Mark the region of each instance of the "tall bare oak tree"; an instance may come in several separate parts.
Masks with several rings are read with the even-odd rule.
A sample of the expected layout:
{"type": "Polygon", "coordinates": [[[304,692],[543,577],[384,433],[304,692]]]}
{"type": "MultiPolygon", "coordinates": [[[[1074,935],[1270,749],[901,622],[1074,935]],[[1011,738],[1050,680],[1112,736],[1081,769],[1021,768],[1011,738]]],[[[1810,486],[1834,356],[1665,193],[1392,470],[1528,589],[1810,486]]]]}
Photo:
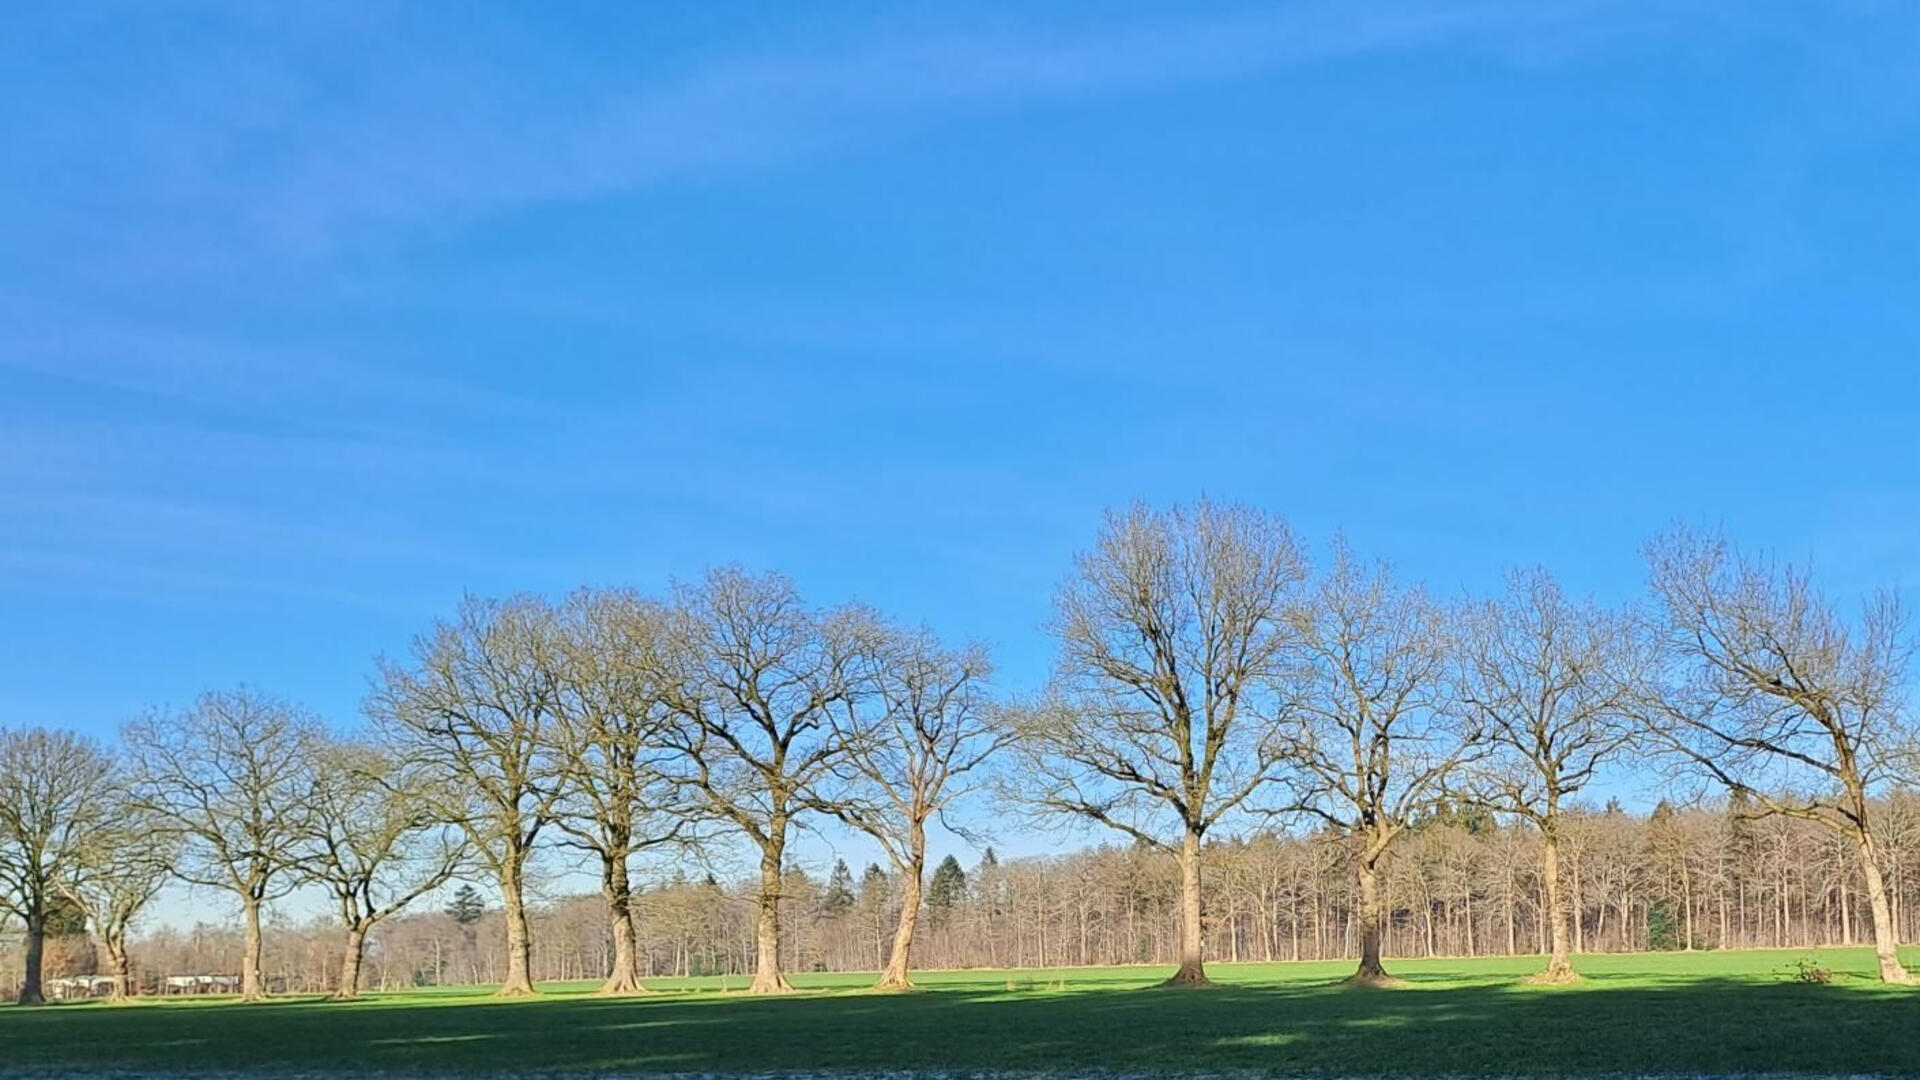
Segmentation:
{"type": "Polygon", "coordinates": [[[438,817],[436,799],[423,778],[405,773],[379,747],[351,741],[321,741],[314,746],[314,780],[307,800],[306,831],[298,858],[302,878],[328,892],[346,932],[339,984],[334,996],[342,1001],[358,998],[367,939],[374,928],[420,897],[446,883],[464,868],[469,851],[463,836],[438,817]]]}
{"type": "Polygon", "coordinates": [[[846,753],[845,742],[835,737],[832,715],[860,692],[855,684],[859,658],[871,643],[870,621],[861,611],[816,612],[807,608],[791,582],[777,575],[754,577],[734,569],[711,573],[700,586],[680,590],[680,689],[675,706],[681,720],[670,737],[682,758],[687,784],[709,813],[747,838],[759,852],[760,884],[755,925],[756,965],[751,994],[783,993],[792,989],[782,969],[779,912],[788,843],[797,819],[822,809],[816,793],[846,753]]]}
{"type": "Polygon", "coordinates": [[[1272,779],[1283,748],[1277,730],[1286,718],[1284,676],[1296,638],[1287,614],[1305,565],[1286,522],[1250,508],[1204,503],[1160,513],[1144,506],[1110,515],[1093,549],[1077,558],[1077,572],[1058,593],[1051,630],[1060,651],[1048,704],[1023,713],[1018,731],[1027,797],[1044,812],[1094,822],[1176,855],[1181,873],[1180,965],[1170,985],[1205,985],[1201,848],[1208,830],[1242,807],[1272,779]]]}
{"type": "Polygon", "coordinates": [[[135,920],[144,912],[172,877],[180,848],[179,838],[147,808],[130,797],[123,777],[116,777],[109,792],[101,794],[107,824],[91,836],[77,864],[61,885],[66,895],[82,911],[107,955],[111,1000],[124,1001],[138,993],[129,938],[135,920]]]}
{"type": "Polygon", "coordinates": [[[204,693],[189,710],[157,713],[127,725],[123,730],[134,796],[166,830],[178,837],[182,848],[175,874],[185,882],[231,892],[241,907],[245,930],[241,978],[241,997],[251,1000],[267,995],[262,969],[261,917],[266,905],[291,893],[298,885],[298,850],[306,831],[312,750],[324,729],[316,718],[289,703],[247,688],[204,693]]]}
{"type": "Polygon", "coordinates": [[[1486,735],[1491,752],[1478,769],[1473,788],[1492,808],[1527,820],[1539,831],[1550,946],[1548,967],[1538,981],[1563,982],[1576,978],[1571,959],[1573,947],[1560,860],[1565,806],[1585,789],[1602,768],[1632,744],[1637,731],[1632,703],[1644,655],[1631,620],[1624,615],[1569,601],[1550,574],[1538,569],[1510,575],[1505,598],[1470,606],[1461,618],[1457,702],[1486,735]]]}
{"type": "Polygon", "coordinates": [[[434,798],[439,819],[467,832],[477,859],[496,877],[503,900],[508,969],[498,994],[508,997],[531,995],[531,944],[526,908],[527,871],[538,837],[553,818],[563,788],[551,748],[557,696],[555,644],[550,607],[530,597],[500,602],[468,598],[454,621],[441,624],[415,641],[410,665],[384,660],[367,710],[380,729],[380,740],[402,772],[417,778],[434,798]]]}
{"type": "Polygon", "coordinates": [[[873,651],[863,681],[873,700],[870,708],[855,700],[846,701],[836,715],[837,736],[849,750],[836,770],[843,785],[825,804],[835,816],[871,837],[884,850],[902,885],[899,914],[888,958],[876,986],[904,990],[912,985],[909,972],[925,882],[928,823],[971,790],[982,765],[1004,744],[1007,736],[992,715],[984,690],[992,669],[984,648],[948,650],[929,632],[886,631],[873,651]]]}
{"type": "Polygon", "coordinates": [[[22,1005],[44,1004],[42,969],[50,906],[63,895],[62,885],[76,872],[109,823],[104,813],[110,802],[111,762],[105,751],[88,739],[66,731],[35,728],[16,731],[0,730],[0,911],[10,910],[23,922],[26,931],[25,970],[17,1000],[22,1005]]]}
{"type": "Polygon", "coordinates": [[[1293,702],[1294,720],[1277,740],[1277,755],[1292,765],[1284,783],[1291,795],[1283,809],[1317,816],[1350,843],[1358,880],[1361,957],[1353,981],[1359,985],[1394,985],[1381,963],[1381,940],[1387,912],[1381,895],[1381,866],[1391,846],[1417,817],[1443,802],[1445,780],[1475,753],[1476,739],[1447,708],[1450,640],[1445,616],[1421,591],[1397,587],[1384,566],[1361,566],[1340,543],[1331,566],[1319,576],[1295,619],[1306,655],[1293,702]]]}
{"type": "Polygon", "coordinates": [[[684,805],[675,773],[679,758],[669,734],[676,721],[671,613],[661,605],[627,591],[586,590],[573,595],[558,612],[554,743],[562,790],[556,823],[567,835],[566,843],[592,854],[597,859],[613,945],[610,971],[599,992],[606,995],[642,993],[630,864],[641,853],[693,839],[691,808],[684,805]]]}
{"type": "Polygon", "coordinates": [[[1880,975],[1887,984],[1914,982],[1901,962],[1870,801],[1910,762],[1915,743],[1904,690],[1915,647],[1904,613],[1890,591],[1868,598],[1857,620],[1846,621],[1800,569],[1738,555],[1721,536],[1678,530],[1647,546],[1653,591],[1661,607],[1669,677],[1644,696],[1647,719],[1662,745],[1693,770],[1739,795],[1765,815],[1783,815],[1818,823],[1854,848],[1865,887],[1880,975]]]}

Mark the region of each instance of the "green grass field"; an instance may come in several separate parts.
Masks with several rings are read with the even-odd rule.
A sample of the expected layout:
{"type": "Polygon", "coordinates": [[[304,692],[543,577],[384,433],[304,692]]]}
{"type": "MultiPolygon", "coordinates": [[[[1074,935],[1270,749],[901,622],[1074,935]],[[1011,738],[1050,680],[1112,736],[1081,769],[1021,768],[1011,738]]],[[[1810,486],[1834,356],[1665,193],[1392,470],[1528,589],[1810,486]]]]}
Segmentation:
{"type": "Polygon", "coordinates": [[[1584,984],[1564,989],[1523,986],[1538,958],[1402,961],[1388,965],[1411,985],[1401,990],[1354,990],[1337,985],[1348,963],[1216,965],[1214,990],[1153,989],[1166,970],[1150,968],[924,973],[922,992],[900,995],[866,993],[862,976],[801,976],[806,993],[771,1000],[723,991],[718,980],[660,981],[663,993],[642,999],[596,999],[585,985],[554,986],[533,1000],[497,1002],[471,989],[376,996],[350,1005],[295,998],[256,1006],[206,999],[109,1006],[96,1004],[0,1009],[0,1072],[35,1074],[207,1072],[500,1075],[543,1073],[876,1073],[886,1071],[1154,1074],[1252,1073],[1329,1075],[1520,1076],[1775,1073],[1920,1075],[1920,989],[1885,989],[1872,980],[1867,950],[1583,956],[1584,984]],[[1809,955],[1836,974],[1830,986],[1796,981],[1792,964],[1809,955]]]}

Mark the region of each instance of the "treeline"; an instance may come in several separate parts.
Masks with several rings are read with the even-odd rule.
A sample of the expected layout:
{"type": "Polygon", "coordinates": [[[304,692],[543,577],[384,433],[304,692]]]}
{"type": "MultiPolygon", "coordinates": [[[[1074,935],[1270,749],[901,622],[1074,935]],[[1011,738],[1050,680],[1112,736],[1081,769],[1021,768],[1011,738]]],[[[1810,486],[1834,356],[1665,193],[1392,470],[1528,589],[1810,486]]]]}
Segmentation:
{"type": "Polygon", "coordinates": [[[119,994],[134,989],[129,927],[169,880],[228,892],[244,915],[236,955],[219,954],[248,998],[268,992],[265,911],[296,888],[324,891],[338,912],[330,935],[275,932],[280,984],[353,995],[369,981],[474,980],[529,994],[536,976],[601,977],[608,994],[639,991],[643,977],[675,972],[749,973],[754,992],[784,991],[788,969],[881,969],[881,985],[907,986],[911,966],[1175,961],[1174,984],[1204,984],[1206,957],[1357,956],[1356,981],[1391,986],[1384,954],[1544,951],[1549,981],[1570,978],[1578,950],[1871,940],[1887,982],[1909,981],[1895,954],[1911,870],[1903,790],[1915,762],[1905,694],[1913,641],[1890,593],[1843,615],[1797,569],[1741,556],[1719,538],[1679,531],[1648,545],[1649,602],[1615,610],[1569,599],[1543,570],[1514,573],[1503,596],[1443,603],[1337,544],[1313,567],[1285,522],[1256,509],[1207,504],[1112,514],[1055,598],[1055,675],[1029,700],[993,695],[985,649],[953,646],[861,607],[811,608],[785,578],[722,570],[664,596],[595,588],[563,599],[473,600],[377,668],[363,727],[344,736],[297,706],[245,688],[130,721],[113,749],[56,728],[0,732],[0,896],[23,930],[20,1001],[39,1001],[47,943],[79,923],[102,945],[119,994]],[[927,827],[971,795],[998,813],[1109,829],[1127,846],[927,873],[927,827]],[[1720,792],[1722,812],[1659,810],[1645,819],[1579,809],[1596,776],[1629,766],[1665,769],[1678,796],[1720,792]],[[635,860],[720,844],[745,847],[759,871],[745,886],[634,884],[635,860]],[[788,855],[795,828],[829,820],[872,839],[885,863],[812,882],[788,855]],[[589,860],[601,878],[592,918],[579,903],[529,904],[535,854],[559,848],[589,860]],[[419,898],[476,874],[496,885],[497,911],[468,895],[458,912],[406,913],[419,898]]]}
{"type": "MultiPolygon", "coordinates": [[[[1658,807],[1648,816],[1612,807],[1569,814],[1565,860],[1574,952],[1843,946],[1868,941],[1867,904],[1848,850],[1817,825],[1777,816],[1760,820],[1725,802],[1710,809],[1658,807]]],[[[931,875],[914,963],[920,969],[1174,963],[1178,868],[1167,854],[1133,843],[1002,862],[991,851],[968,866],[949,856],[931,875]]],[[[1537,833],[1470,810],[1445,813],[1418,825],[1384,875],[1390,913],[1382,948],[1390,957],[1545,954],[1548,946],[1537,833]]],[[[1355,897],[1349,857],[1335,837],[1265,833],[1209,846],[1205,902],[1208,955],[1236,962],[1353,958],[1355,897]]],[[[821,874],[790,869],[782,886],[788,970],[870,972],[885,964],[899,915],[900,882],[877,862],[856,870],[841,862],[821,874]]],[[[660,882],[635,894],[633,909],[642,976],[751,976],[755,884],[726,885],[700,877],[660,882]]],[[[442,909],[404,913],[375,931],[368,945],[365,985],[377,989],[497,983],[506,968],[500,912],[467,887],[442,909]]],[[[533,977],[539,981],[599,979],[611,966],[614,949],[601,897],[577,896],[530,907],[533,977]]],[[[268,927],[263,963],[269,984],[299,993],[337,992],[344,941],[332,921],[268,927]]],[[[1902,941],[1920,936],[1911,894],[1920,884],[1920,797],[1902,790],[1875,804],[1885,834],[1891,907],[1902,941]]],[[[244,942],[231,927],[159,927],[136,944],[149,979],[168,972],[236,971],[244,942]]],[[[96,960],[77,921],[52,947],[54,969],[90,974],[96,960]]],[[[18,957],[0,951],[0,993],[17,991],[18,957]]]]}

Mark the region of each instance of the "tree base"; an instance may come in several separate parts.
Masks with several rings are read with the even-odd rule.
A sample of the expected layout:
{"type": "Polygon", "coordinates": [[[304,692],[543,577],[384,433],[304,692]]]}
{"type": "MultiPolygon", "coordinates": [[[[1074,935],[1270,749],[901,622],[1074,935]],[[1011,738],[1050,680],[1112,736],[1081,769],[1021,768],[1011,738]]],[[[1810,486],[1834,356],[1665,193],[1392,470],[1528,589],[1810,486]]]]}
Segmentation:
{"type": "Polygon", "coordinates": [[[648,995],[654,993],[637,981],[623,980],[611,980],[595,991],[593,997],[627,997],[648,995]]]}
{"type": "Polygon", "coordinates": [[[1210,988],[1216,985],[1207,978],[1203,968],[1182,967],[1159,985],[1168,988],[1210,988]]]}
{"type": "Polygon", "coordinates": [[[907,993],[917,991],[918,987],[909,979],[903,977],[899,978],[883,978],[874,984],[873,989],[880,992],[899,993],[907,993]]]}
{"type": "Polygon", "coordinates": [[[1339,985],[1359,989],[1400,989],[1409,986],[1405,981],[1387,974],[1384,970],[1360,970],[1347,978],[1339,985]]]}
{"type": "Polygon", "coordinates": [[[1523,985],[1538,986],[1565,986],[1580,984],[1584,979],[1570,967],[1558,968],[1550,967],[1546,970],[1523,979],[1523,985]]]}
{"type": "Polygon", "coordinates": [[[783,976],[775,976],[764,980],[758,977],[751,983],[746,992],[750,995],[759,996],[785,995],[792,993],[794,989],[783,976]]]}
{"type": "Polygon", "coordinates": [[[529,986],[503,986],[492,996],[497,999],[515,999],[526,998],[534,996],[536,992],[529,986]]]}

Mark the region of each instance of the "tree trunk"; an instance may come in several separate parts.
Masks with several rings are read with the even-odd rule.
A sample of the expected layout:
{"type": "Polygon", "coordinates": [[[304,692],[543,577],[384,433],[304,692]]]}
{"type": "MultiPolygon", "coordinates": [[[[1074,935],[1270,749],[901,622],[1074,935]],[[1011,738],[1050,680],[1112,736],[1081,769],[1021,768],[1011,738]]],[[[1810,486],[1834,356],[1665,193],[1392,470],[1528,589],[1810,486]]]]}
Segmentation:
{"type": "Polygon", "coordinates": [[[1506,934],[1506,955],[1517,955],[1516,903],[1513,875],[1513,864],[1509,861],[1504,882],[1503,898],[1506,934]]]}
{"type": "Polygon", "coordinates": [[[910,956],[916,930],[922,896],[924,865],[924,833],[917,827],[915,851],[903,873],[904,892],[900,914],[889,958],[876,986],[889,989],[909,989],[913,986],[909,974],[910,956]]]}
{"type": "Polygon", "coordinates": [[[1856,835],[1871,913],[1874,942],[1881,980],[1890,984],[1912,984],[1915,978],[1903,967],[1897,955],[1898,937],[1893,923],[1883,876],[1878,861],[1874,840],[1869,829],[1862,827],[1857,830],[1856,835]]]}
{"type": "Polygon", "coordinates": [[[110,1001],[127,1001],[136,995],[137,989],[133,978],[131,960],[123,931],[104,934],[103,944],[108,953],[113,981],[110,993],[110,1001]]]}
{"type": "Polygon", "coordinates": [[[1558,834],[1554,825],[1549,824],[1542,829],[1542,868],[1549,927],[1549,963],[1545,972],[1537,978],[1542,982],[1569,982],[1578,978],[1572,967],[1569,927],[1560,878],[1558,834]]]}
{"type": "Polygon", "coordinates": [[[508,866],[500,875],[503,898],[508,967],[505,979],[495,995],[501,997],[515,997],[528,996],[534,993],[531,977],[531,942],[524,902],[522,876],[518,866],[508,866]]]}
{"type": "Polygon", "coordinates": [[[248,893],[242,899],[245,926],[241,978],[241,998],[247,1001],[261,1000],[266,996],[263,975],[263,939],[261,927],[261,901],[248,893]]]}
{"type": "Polygon", "coordinates": [[[784,834],[763,846],[761,866],[762,876],[755,931],[756,959],[755,974],[747,992],[758,995],[788,993],[793,989],[783,973],[780,951],[779,903],[783,888],[784,834]]]}
{"type": "Polygon", "coordinates": [[[1681,872],[1683,911],[1683,928],[1684,938],[1683,951],[1692,951],[1694,947],[1693,909],[1694,905],[1690,872],[1685,863],[1685,855],[1683,851],[1682,855],[1681,872]]]}
{"type": "Polygon", "coordinates": [[[45,935],[45,917],[43,907],[38,901],[33,901],[26,915],[25,971],[16,1002],[21,1005],[44,1005],[43,978],[45,935]]]}
{"type": "Polygon", "coordinates": [[[1571,929],[1573,934],[1572,951],[1577,954],[1586,952],[1584,928],[1584,908],[1581,873],[1581,860],[1576,858],[1572,869],[1570,894],[1567,899],[1569,904],[1571,929]]]}
{"type": "Polygon", "coordinates": [[[631,910],[632,898],[628,869],[623,856],[605,856],[603,860],[603,895],[607,903],[613,948],[611,971],[598,993],[602,995],[628,995],[646,993],[639,974],[636,930],[631,910]]]}
{"type": "Polygon", "coordinates": [[[1374,862],[1363,857],[1359,866],[1360,910],[1360,959],[1357,971],[1347,982],[1361,986],[1391,986],[1397,982],[1384,969],[1381,958],[1383,918],[1382,902],[1379,894],[1378,869],[1374,862]]]}
{"type": "Polygon", "coordinates": [[[1209,986],[1204,966],[1204,941],[1202,920],[1201,833],[1189,827],[1184,836],[1178,859],[1181,875],[1179,965],[1176,973],[1164,983],[1169,986],[1209,986]]]}
{"type": "Polygon", "coordinates": [[[352,1000],[358,997],[365,945],[366,927],[357,924],[349,927],[343,954],[340,983],[333,997],[337,1000],[352,1000]]]}

